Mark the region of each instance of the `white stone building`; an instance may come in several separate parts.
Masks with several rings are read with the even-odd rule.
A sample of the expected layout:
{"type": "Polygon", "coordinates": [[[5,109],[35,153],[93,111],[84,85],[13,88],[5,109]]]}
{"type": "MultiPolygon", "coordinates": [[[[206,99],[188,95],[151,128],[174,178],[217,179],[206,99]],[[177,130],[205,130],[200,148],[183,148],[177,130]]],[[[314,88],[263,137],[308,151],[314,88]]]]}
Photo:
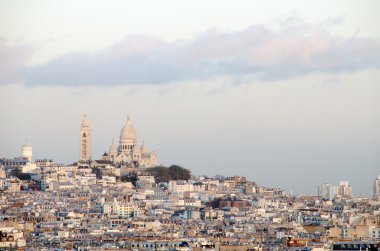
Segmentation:
{"type": "Polygon", "coordinates": [[[104,214],[115,215],[122,217],[137,217],[141,216],[145,214],[145,210],[143,207],[139,207],[139,206],[132,202],[118,202],[115,198],[112,203],[105,203],[103,206],[103,210],[104,214]]]}
{"type": "MultiPolygon", "coordinates": [[[[129,115],[127,117],[127,121],[123,128],[122,128],[119,140],[119,145],[116,149],[115,141],[113,140],[108,152],[107,152],[102,156],[102,160],[114,162],[112,163],[116,164],[123,164],[136,167],[153,167],[157,165],[157,154],[153,151],[149,151],[144,143],[140,147],[137,140],[137,134],[135,129],[132,125],[129,115]]],[[[83,163],[87,161],[91,160],[92,142],[91,128],[88,121],[87,115],[85,114],[81,125],[80,136],[80,162],[83,163]]]]}
{"type": "Polygon", "coordinates": [[[186,192],[190,192],[194,191],[194,185],[190,182],[183,180],[177,180],[179,181],[173,180],[175,181],[169,181],[168,186],[168,191],[176,193],[181,194],[181,195],[186,192]]]}
{"type": "Polygon", "coordinates": [[[92,156],[92,135],[91,128],[88,121],[87,114],[84,114],[84,115],[81,126],[80,133],[80,161],[86,161],[91,160],[92,156]]]}
{"type": "Polygon", "coordinates": [[[153,167],[157,165],[157,157],[155,152],[149,152],[144,142],[140,148],[137,139],[137,135],[136,131],[131,122],[129,115],[128,114],[126,123],[122,129],[120,135],[118,148],[116,148],[114,140],[113,140],[107,156],[103,156],[103,158],[110,160],[117,164],[131,164],[135,166],[142,167],[153,167]]]}
{"type": "Polygon", "coordinates": [[[37,167],[35,163],[32,163],[32,147],[29,143],[25,143],[22,148],[22,156],[14,158],[15,159],[5,159],[2,164],[4,165],[5,169],[16,170],[17,168],[20,172],[25,173],[33,173],[36,171],[37,167]]]}

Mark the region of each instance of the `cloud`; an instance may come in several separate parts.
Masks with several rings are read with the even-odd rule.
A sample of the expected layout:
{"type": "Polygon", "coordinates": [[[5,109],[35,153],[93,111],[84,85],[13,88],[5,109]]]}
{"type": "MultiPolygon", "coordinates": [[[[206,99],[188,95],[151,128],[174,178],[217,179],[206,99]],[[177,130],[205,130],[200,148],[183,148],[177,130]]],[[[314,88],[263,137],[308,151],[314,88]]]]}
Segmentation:
{"type": "Polygon", "coordinates": [[[22,75],[23,70],[25,70],[27,61],[30,57],[33,51],[31,47],[26,45],[8,45],[6,39],[0,36],[0,83],[4,84],[11,83],[20,79],[22,75]]]}
{"type": "Polygon", "coordinates": [[[261,79],[266,80],[289,78],[316,72],[332,72],[353,71],[370,68],[378,68],[380,64],[380,42],[374,39],[354,36],[348,37],[333,35],[327,32],[324,27],[330,22],[339,23],[340,19],[327,21],[323,24],[316,25],[306,24],[296,17],[289,17],[279,20],[276,27],[264,25],[255,25],[243,30],[235,32],[225,32],[214,29],[208,30],[189,40],[179,40],[172,42],[166,42],[156,37],[137,35],[126,36],[123,40],[109,48],[93,53],[85,53],[75,52],[67,54],[44,64],[28,68],[24,75],[25,83],[30,86],[43,85],[78,86],[91,85],[109,86],[133,84],[160,84],[188,80],[212,78],[218,76],[245,76],[254,75],[261,79]]]}

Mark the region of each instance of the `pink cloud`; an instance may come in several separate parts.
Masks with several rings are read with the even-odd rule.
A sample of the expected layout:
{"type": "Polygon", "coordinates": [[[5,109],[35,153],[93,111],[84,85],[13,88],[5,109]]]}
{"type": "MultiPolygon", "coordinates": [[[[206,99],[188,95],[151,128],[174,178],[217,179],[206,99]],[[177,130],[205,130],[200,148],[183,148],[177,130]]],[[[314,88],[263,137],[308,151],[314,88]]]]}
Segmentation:
{"type": "Polygon", "coordinates": [[[15,45],[8,45],[4,38],[0,37],[0,83],[11,83],[15,81],[19,80],[22,75],[22,71],[26,68],[26,62],[32,54],[32,50],[31,47],[24,45],[19,46],[15,45]]]}
{"type": "MultiPolygon", "coordinates": [[[[315,72],[331,72],[354,71],[369,68],[380,68],[380,42],[374,39],[363,37],[344,37],[330,34],[324,30],[325,25],[309,25],[296,18],[291,18],[284,21],[279,21],[277,29],[264,25],[255,25],[244,30],[236,32],[223,32],[213,29],[209,30],[190,40],[180,40],[173,42],[166,42],[155,37],[136,35],[130,35],[115,45],[92,54],[80,53],[71,53],[39,66],[28,68],[24,77],[27,85],[97,85],[152,84],[160,84],[185,80],[210,78],[221,75],[239,76],[244,75],[255,75],[265,79],[275,79],[288,78],[315,72]]],[[[13,63],[6,70],[15,76],[16,69],[23,66],[23,53],[8,60],[13,63]]]]}

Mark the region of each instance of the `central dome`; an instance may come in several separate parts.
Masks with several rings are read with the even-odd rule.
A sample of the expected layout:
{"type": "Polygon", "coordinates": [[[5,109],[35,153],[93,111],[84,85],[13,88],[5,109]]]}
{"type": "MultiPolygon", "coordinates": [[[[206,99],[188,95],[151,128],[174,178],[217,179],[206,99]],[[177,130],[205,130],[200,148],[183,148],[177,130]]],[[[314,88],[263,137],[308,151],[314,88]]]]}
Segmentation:
{"type": "Polygon", "coordinates": [[[120,136],[120,143],[133,143],[135,142],[137,137],[136,135],[136,131],[132,125],[130,119],[129,114],[127,117],[127,121],[123,128],[122,128],[120,136]]]}

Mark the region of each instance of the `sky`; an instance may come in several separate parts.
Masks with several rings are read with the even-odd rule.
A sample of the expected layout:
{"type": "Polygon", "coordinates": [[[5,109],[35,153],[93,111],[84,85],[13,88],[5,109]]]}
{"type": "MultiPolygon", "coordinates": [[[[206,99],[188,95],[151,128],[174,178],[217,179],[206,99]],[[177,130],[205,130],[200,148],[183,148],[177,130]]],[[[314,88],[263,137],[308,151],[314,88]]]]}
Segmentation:
{"type": "Polygon", "coordinates": [[[196,175],[243,175],[263,186],[279,187],[297,194],[315,194],[318,185],[325,182],[337,184],[342,180],[349,180],[355,194],[371,195],[373,182],[380,171],[380,36],[379,1],[176,1],[98,1],[40,1],[0,0],[0,157],[13,157],[21,155],[21,148],[27,139],[33,147],[33,158],[51,158],[60,163],[73,163],[79,159],[79,131],[83,114],[87,112],[93,133],[93,157],[98,159],[109,147],[113,138],[118,142],[121,130],[129,113],[140,143],[144,140],[148,148],[157,152],[159,163],[165,165],[178,164],[189,169],[196,175]]]}

